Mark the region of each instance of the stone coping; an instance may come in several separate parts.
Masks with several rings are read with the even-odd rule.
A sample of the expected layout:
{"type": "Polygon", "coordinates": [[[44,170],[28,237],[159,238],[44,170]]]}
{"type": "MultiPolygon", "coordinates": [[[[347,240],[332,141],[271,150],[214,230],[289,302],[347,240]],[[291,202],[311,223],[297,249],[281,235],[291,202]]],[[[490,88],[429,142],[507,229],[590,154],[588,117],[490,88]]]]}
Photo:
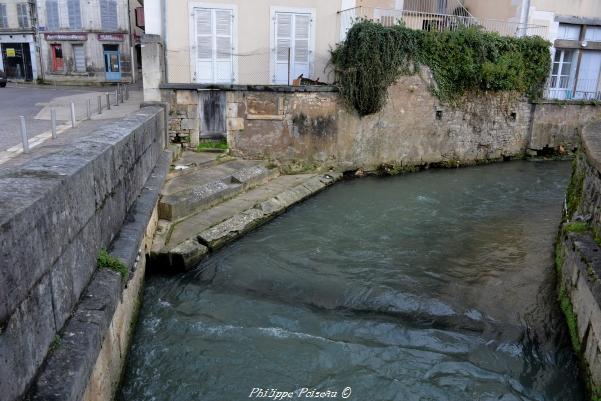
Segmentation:
{"type": "Polygon", "coordinates": [[[159,85],[159,89],[182,90],[211,90],[234,91],[249,91],[272,92],[288,93],[301,92],[338,92],[337,86],[331,85],[308,85],[302,86],[280,85],[247,85],[225,84],[207,84],[185,83],[168,83],[159,85]]]}
{"type": "Polygon", "coordinates": [[[588,162],[599,172],[601,173],[601,122],[595,122],[589,124],[584,127],[581,134],[582,146],[587,157],[588,162]]]}
{"type": "MultiPolygon", "coordinates": [[[[107,269],[98,269],[82,295],[71,317],[64,326],[55,349],[51,352],[31,389],[27,399],[33,401],[40,400],[80,401],[84,394],[104,340],[123,292],[128,283],[123,280],[119,274],[107,269]]],[[[140,256],[140,249],[147,227],[158,201],[160,189],[168,171],[171,160],[171,153],[165,150],[158,160],[140,195],[130,210],[119,233],[109,248],[110,254],[118,258],[128,266],[130,272],[129,279],[133,278],[140,256]]]]}

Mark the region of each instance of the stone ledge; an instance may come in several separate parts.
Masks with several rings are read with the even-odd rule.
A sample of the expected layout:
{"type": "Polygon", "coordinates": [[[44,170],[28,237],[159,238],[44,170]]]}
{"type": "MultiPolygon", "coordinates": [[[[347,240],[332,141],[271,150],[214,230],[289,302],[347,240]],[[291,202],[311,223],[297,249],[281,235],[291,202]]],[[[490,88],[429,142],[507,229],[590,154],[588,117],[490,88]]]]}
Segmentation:
{"type": "MultiPolygon", "coordinates": [[[[75,311],[63,329],[57,348],[48,356],[45,364],[27,398],[33,401],[80,401],[84,397],[90,378],[117,307],[122,300],[123,286],[127,286],[117,272],[105,269],[98,269],[83,294],[75,311]]],[[[170,152],[163,152],[147,181],[140,195],[130,210],[120,232],[111,245],[111,254],[120,259],[129,267],[130,272],[135,272],[139,261],[140,247],[157,204],[161,185],[168,171],[171,158],[170,152]]]]}
{"type": "Polygon", "coordinates": [[[185,83],[170,83],[166,84],[161,84],[158,89],[181,90],[211,90],[234,91],[247,91],[270,92],[292,93],[297,92],[338,92],[337,86],[329,85],[310,85],[300,86],[278,85],[246,85],[224,84],[207,84],[185,83]]]}
{"type": "Polygon", "coordinates": [[[586,125],[583,129],[581,133],[582,145],[587,157],[588,162],[595,167],[598,172],[601,172],[601,136],[598,134],[601,133],[601,122],[596,122],[586,125]]]}

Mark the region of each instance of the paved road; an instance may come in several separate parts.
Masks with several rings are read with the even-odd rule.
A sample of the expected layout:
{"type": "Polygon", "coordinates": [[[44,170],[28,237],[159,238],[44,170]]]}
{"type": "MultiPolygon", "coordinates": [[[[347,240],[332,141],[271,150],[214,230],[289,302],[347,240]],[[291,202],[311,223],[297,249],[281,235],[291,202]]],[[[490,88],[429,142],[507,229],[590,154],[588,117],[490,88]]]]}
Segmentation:
{"type": "MultiPolygon", "coordinates": [[[[21,143],[19,115],[26,116],[29,138],[50,130],[51,126],[49,119],[33,119],[48,103],[53,103],[57,98],[68,97],[72,96],[75,101],[81,103],[82,95],[91,94],[96,98],[98,92],[105,92],[113,88],[70,87],[18,86],[10,84],[5,88],[0,88],[0,152],[21,143]]],[[[68,113],[64,110],[58,113],[59,124],[68,118],[68,113]]],[[[77,111],[78,117],[86,112],[80,104],[77,111]]]]}

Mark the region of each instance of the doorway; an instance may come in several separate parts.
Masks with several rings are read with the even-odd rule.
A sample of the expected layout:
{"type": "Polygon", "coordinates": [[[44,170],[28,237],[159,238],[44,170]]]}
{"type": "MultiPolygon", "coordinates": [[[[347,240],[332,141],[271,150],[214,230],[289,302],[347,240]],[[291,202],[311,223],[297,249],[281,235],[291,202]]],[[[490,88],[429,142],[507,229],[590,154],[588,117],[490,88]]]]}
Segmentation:
{"type": "Polygon", "coordinates": [[[3,43],[1,47],[3,64],[8,79],[15,79],[29,81],[33,81],[33,76],[29,43],[3,43]]]}
{"type": "Polygon", "coordinates": [[[119,46],[117,45],[103,45],[106,80],[111,81],[116,81],[121,80],[121,68],[119,46]]]}

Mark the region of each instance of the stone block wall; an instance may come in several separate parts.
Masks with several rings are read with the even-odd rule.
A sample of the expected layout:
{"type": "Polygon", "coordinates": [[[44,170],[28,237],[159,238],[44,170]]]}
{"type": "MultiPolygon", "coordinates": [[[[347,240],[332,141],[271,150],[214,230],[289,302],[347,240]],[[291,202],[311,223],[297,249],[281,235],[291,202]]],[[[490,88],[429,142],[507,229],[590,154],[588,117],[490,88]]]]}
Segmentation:
{"type": "Polygon", "coordinates": [[[556,148],[562,145],[568,151],[572,151],[579,147],[580,133],[586,124],[596,121],[601,120],[601,108],[598,104],[583,102],[573,102],[569,103],[556,101],[548,101],[546,102],[540,102],[534,105],[534,112],[531,133],[530,148],[536,150],[541,150],[546,147],[551,148],[556,148]]]}
{"type": "Polygon", "coordinates": [[[601,123],[592,123],[583,127],[581,131],[582,149],[578,153],[567,196],[568,208],[560,233],[557,249],[559,296],[571,328],[572,344],[577,344],[576,349],[586,369],[590,389],[599,389],[601,385],[601,243],[599,239],[601,234],[601,123]]]}
{"type": "Polygon", "coordinates": [[[17,400],[31,383],[46,356],[55,336],[67,321],[96,268],[96,260],[100,248],[106,248],[119,231],[126,215],[142,189],[164,148],[164,108],[148,107],[118,122],[106,125],[68,148],[57,148],[55,152],[29,160],[18,169],[0,175],[0,266],[3,278],[0,282],[0,390],[3,400],[17,400]]]}
{"type": "Polygon", "coordinates": [[[354,112],[345,107],[336,92],[288,93],[247,91],[243,92],[228,92],[228,142],[235,155],[252,158],[268,158],[283,161],[299,160],[348,170],[357,168],[372,169],[384,164],[399,166],[413,166],[434,163],[463,164],[523,154],[527,148],[532,111],[530,103],[512,94],[483,94],[475,98],[467,98],[456,106],[444,105],[428,91],[430,77],[418,76],[403,77],[389,89],[388,100],[382,112],[361,118],[354,112]]]}

